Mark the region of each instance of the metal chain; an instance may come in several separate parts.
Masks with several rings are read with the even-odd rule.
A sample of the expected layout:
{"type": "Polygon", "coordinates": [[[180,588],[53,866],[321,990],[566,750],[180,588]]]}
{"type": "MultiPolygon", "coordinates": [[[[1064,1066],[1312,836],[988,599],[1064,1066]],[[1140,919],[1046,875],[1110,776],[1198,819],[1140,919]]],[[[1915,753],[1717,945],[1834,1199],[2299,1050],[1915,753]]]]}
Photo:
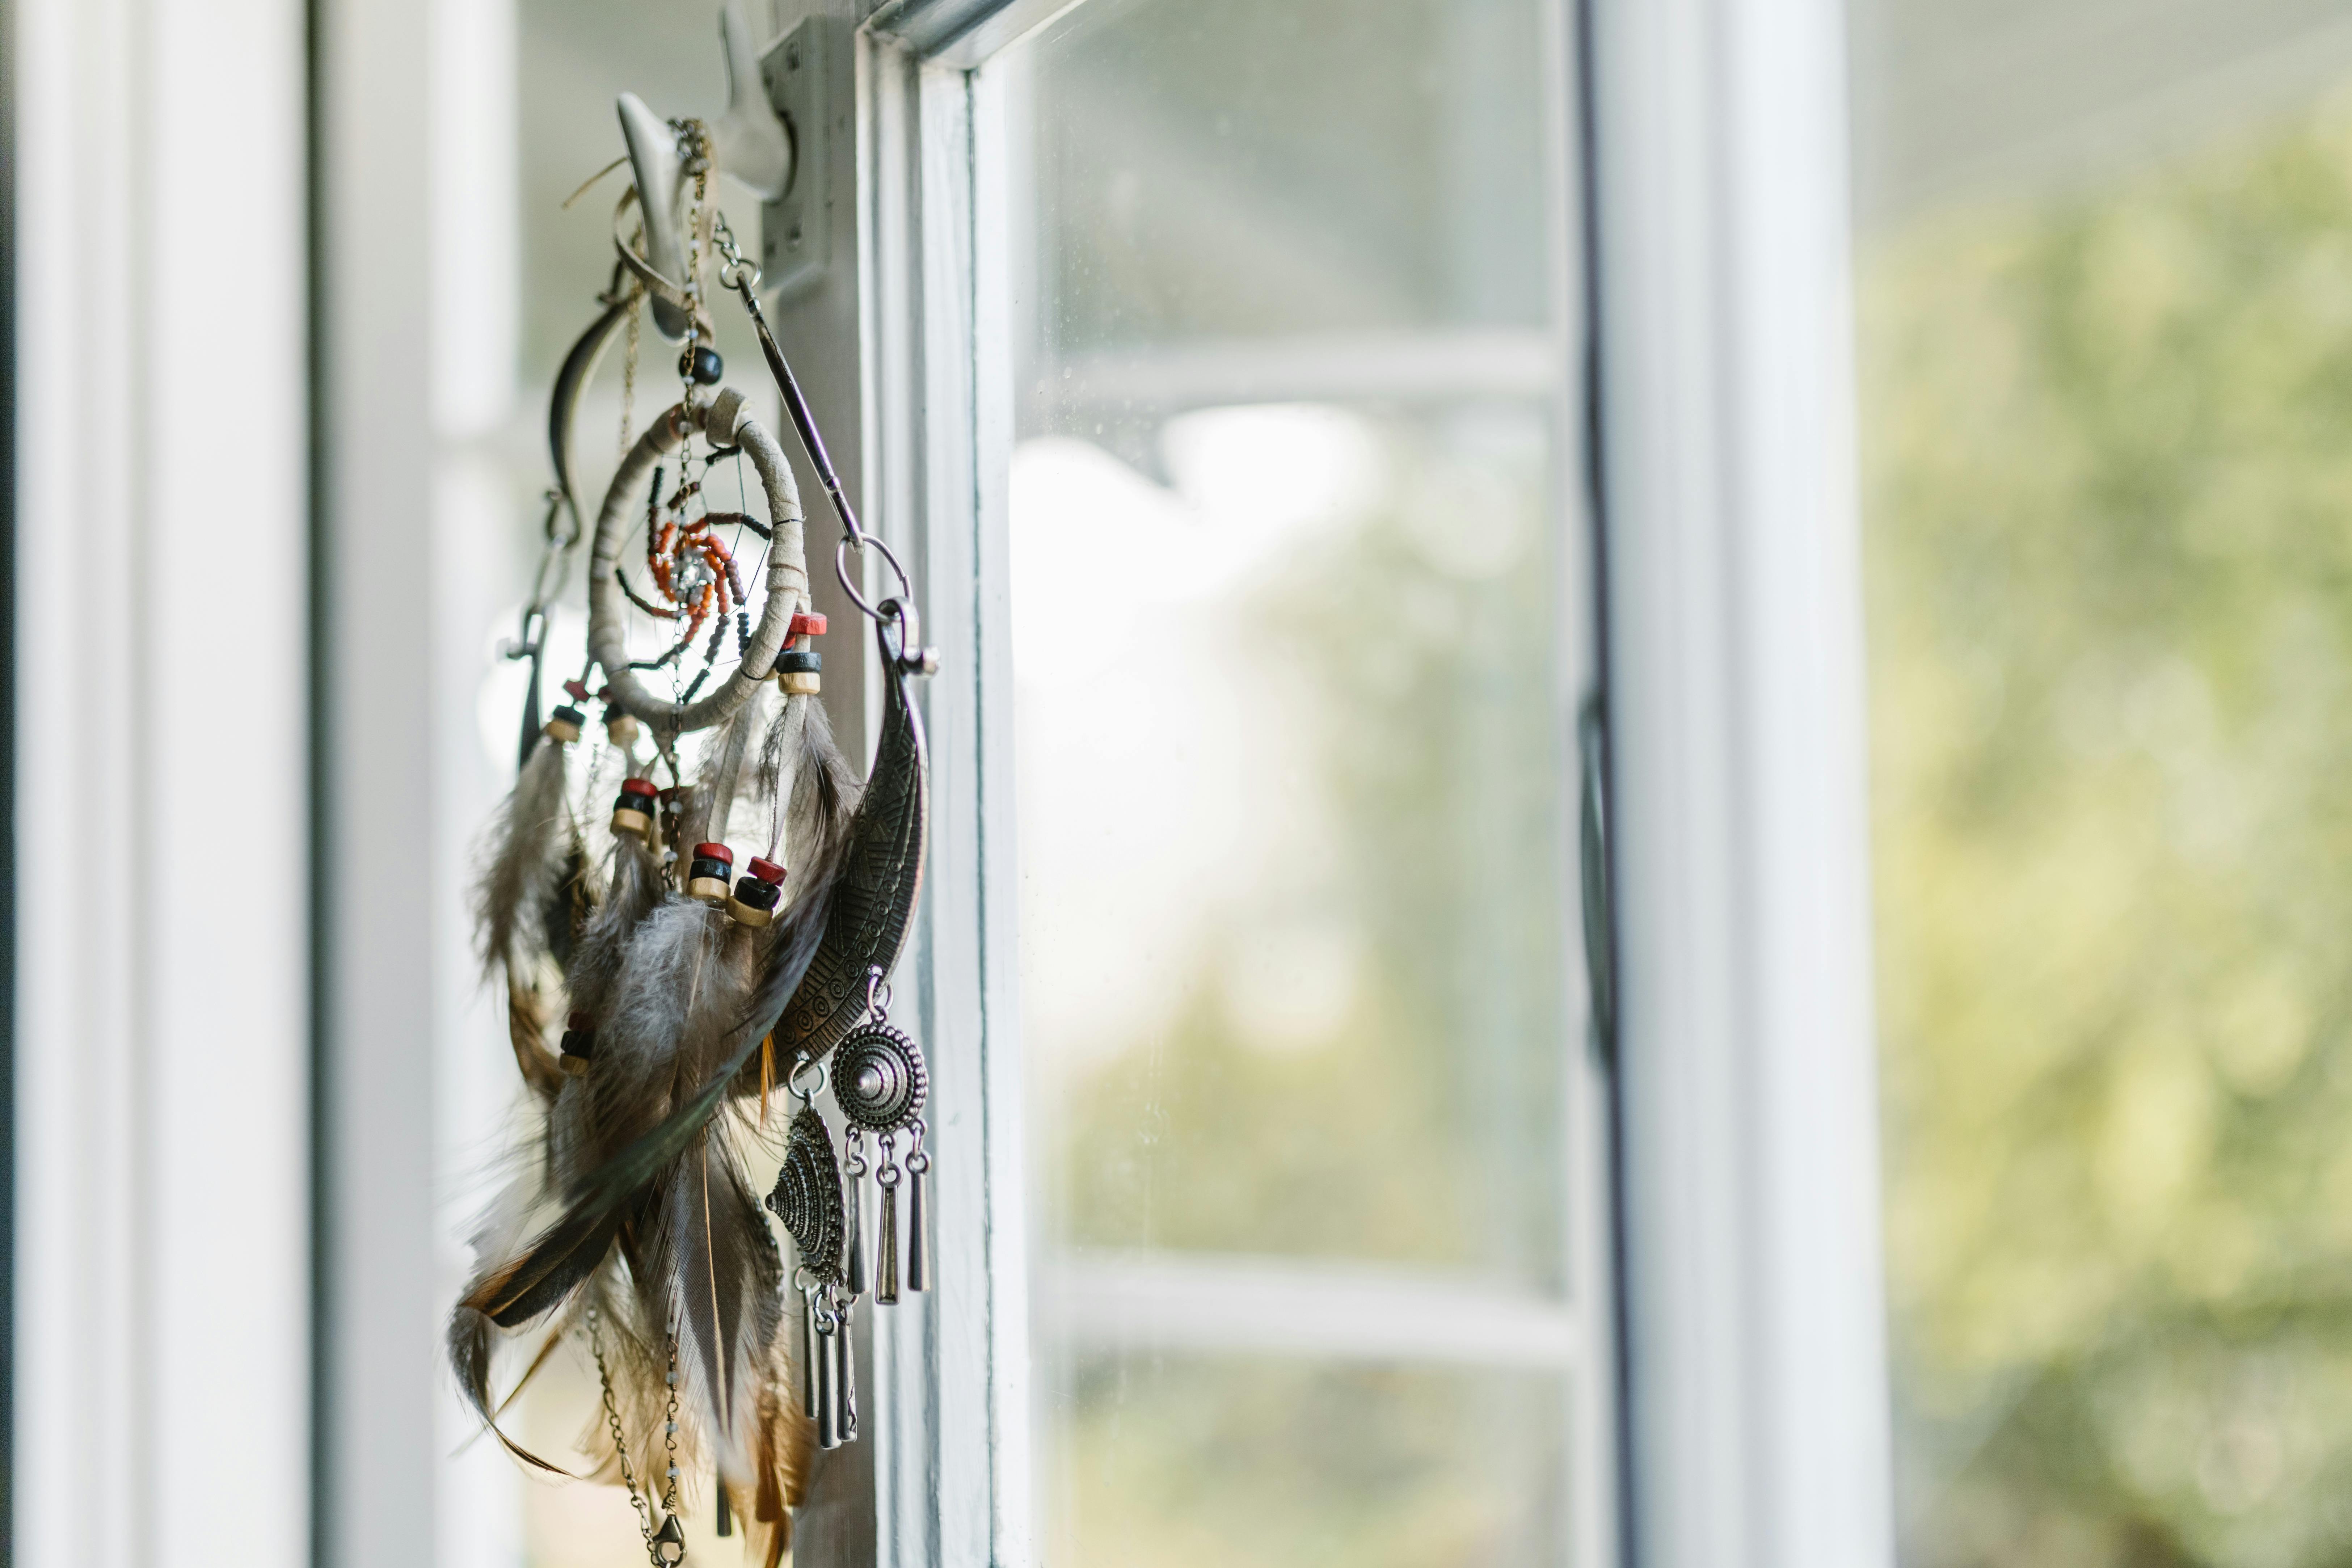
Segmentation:
{"type": "Polygon", "coordinates": [[[667,1459],[667,1480],[661,1505],[667,1516],[677,1513],[677,1498],[680,1472],[677,1460],[677,1414],[679,1405],[677,1360],[677,1335],[673,1331],[668,1337],[668,1363],[667,1380],[669,1391],[667,1408],[665,1443],[667,1459]]]}
{"type": "MultiPolygon", "coordinates": [[[[599,1376],[603,1407],[623,1479],[632,1508],[636,1512],[649,1561],[656,1568],[665,1568],[654,1541],[656,1530],[649,1508],[631,1468],[623,1427],[602,1343],[597,1310],[592,1306],[588,1317],[592,1352],[599,1376]]],[[[673,1338],[671,1421],[673,1435],[675,1428],[675,1342],[673,1338]]],[[[671,1496],[675,1498],[675,1479],[671,1481],[671,1496]]],[[[674,1435],[670,1443],[674,1453],[674,1435]]],[[[671,1471],[675,1477],[674,1458],[671,1471]]]]}
{"type": "Polygon", "coordinates": [[[711,204],[710,177],[715,161],[707,125],[697,118],[671,121],[683,163],[692,181],[692,194],[687,215],[683,249],[684,271],[680,291],[689,318],[685,346],[679,363],[683,403],[691,407],[703,390],[692,373],[697,348],[709,342],[715,349],[715,332],[704,289],[703,274],[707,262],[702,240],[706,214],[711,204]]]}

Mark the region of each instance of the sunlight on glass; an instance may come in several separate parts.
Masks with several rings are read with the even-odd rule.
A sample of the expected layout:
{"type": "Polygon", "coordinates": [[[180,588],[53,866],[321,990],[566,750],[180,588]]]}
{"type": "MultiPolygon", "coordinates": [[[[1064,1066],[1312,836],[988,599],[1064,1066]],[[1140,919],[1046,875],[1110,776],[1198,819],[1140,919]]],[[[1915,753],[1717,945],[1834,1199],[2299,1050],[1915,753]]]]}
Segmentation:
{"type": "Polygon", "coordinates": [[[1010,475],[1023,1054],[1031,1088],[1043,1542],[1054,1565],[1557,1563],[1569,1552],[1574,1359],[1569,1130],[1583,1037],[1565,773],[1581,621],[1568,606],[1559,446],[1565,392],[1508,367],[1569,363],[1545,291],[1542,10],[1527,0],[1264,6],[1235,0],[1093,0],[1018,60],[1017,251],[1027,258],[1018,442],[1010,475]]]}

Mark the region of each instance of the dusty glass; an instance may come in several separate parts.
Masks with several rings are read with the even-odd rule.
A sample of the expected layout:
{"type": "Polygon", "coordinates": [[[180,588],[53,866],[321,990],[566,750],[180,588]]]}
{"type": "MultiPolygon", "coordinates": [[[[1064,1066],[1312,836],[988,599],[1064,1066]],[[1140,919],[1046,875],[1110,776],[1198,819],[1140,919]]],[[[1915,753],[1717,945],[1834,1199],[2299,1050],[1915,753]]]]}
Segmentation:
{"type": "Polygon", "coordinates": [[[1552,1563],[1568,1556],[1580,1310],[1576,1125],[1586,1045],[1573,901],[1573,731],[1587,637],[1570,464],[1560,26],[1537,0],[1246,3],[1243,0],[1094,0],[1010,58],[1019,362],[1011,508],[1020,883],[1021,1041],[1031,1089],[1043,1545],[1050,1563],[1552,1563]]]}

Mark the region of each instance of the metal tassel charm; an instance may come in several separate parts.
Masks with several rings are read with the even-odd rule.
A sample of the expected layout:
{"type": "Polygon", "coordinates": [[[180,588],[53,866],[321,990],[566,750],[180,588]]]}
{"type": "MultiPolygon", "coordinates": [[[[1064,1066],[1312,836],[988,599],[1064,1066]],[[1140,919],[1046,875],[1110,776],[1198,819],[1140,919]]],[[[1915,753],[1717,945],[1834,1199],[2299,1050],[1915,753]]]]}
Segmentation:
{"type": "Polygon", "coordinates": [[[733,1532],[733,1522],[730,1501],[726,1489],[723,1484],[716,1488],[717,1493],[715,1534],[721,1539],[732,1537],[733,1532]]]}
{"type": "Polygon", "coordinates": [[[885,1166],[879,1203],[878,1237],[880,1254],[874,1299],[877,1304],[894,1304],[898,1300],[900,1285],[897,1210],[896,1169],[885,1166]]]}
{"type": "Polygon", "coordinates": [[[839,1367],[835,1386],[839,1406],[835,1425],[844,1442],[854,1441],[858,1436],[855,1347],[852,1333],[851,1305],[845,1304],[835,1339],[839,1367]]]}
{"type": "Polygon", "coordinates": [[[803,1292],[803,1311],[801,1315],[802,1367],[803,1394],[803,1415],[813,1419],[817,1415],[819,1405],[818,1373],[819,1338],[815,1325],[814,1294],[813,1289],[803,1292]]]}
{"type": "Polygon", "coordinates": [[[854,1152],[848,1165],[849,1179],[845,1182],[844,1213],[846,1234],[845,1243],[845,1287],[853,1297],[866,1293],[870,1289],[872,1273],[869,1234],[865,1222],[865,1200],[862,1160],[854,1152]]]}
{"type": "Polygon", "coordinates": [[[911,1292],[927,1292],[932,1286],[932,1250],[929,1220],[929,1159],[919,1148],[907,1161],[908,1178],[908,1237],[905,1287],[911,1292]]]}
{"type": "Polygon", "coordinates": [[[839,1334],[819,1322],[816,1332],[817,1342],[815,1392],[817,1439],[819,1448],[828,1450],[840,1447],[845,1439],[839,1428],[839,1334]]]}

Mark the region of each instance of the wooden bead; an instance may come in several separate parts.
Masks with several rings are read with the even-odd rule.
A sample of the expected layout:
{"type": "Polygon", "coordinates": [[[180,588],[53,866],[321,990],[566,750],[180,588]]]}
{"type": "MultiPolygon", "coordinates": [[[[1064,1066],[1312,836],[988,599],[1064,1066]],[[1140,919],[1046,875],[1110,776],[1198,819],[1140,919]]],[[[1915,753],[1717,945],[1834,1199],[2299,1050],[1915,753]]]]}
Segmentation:
{"type": "Polygon", "coordinates": [[[578,741],[581,735],[583,717],[578,710],[566,705],[555,709],[544,727],[544,732],[551,738],[563,743],[568,743],[578,741]]]}
{"type": "Polygon", "coordinates": [[[656,787],[649,780],[633,778],[624,781],[614,805],[611,820],[612,830],[616,834],[633,833],[650,838],[655,827],[654,816],[658,796],[656,787]]]}
{"type": "Polygon", "coordinates": [[[785,869],[782,865],[755,856],[749,863],[748,874],[739,879],[727,904],[728,912],[738,923],[757,929],[770,925],[782,900],[785,869]]]}
{"type": "Polygon", "coordinates": [[[786,695],[816,695],[820,693],[822,679],[819,674],[802,672],[782,672],[776,677],[786,695]]]}
{"type": "Polygon", "coordinates": [[[771,925],[774,919],[774,912],[748,904],[730,895],[726,900],[726,909],[729,915],[736,923],[753,929],[761,929],[771,925]]]}
{"type": "Polygon", "coordinates": [[[565,1073],[575,1077],[584,1075],[590,1068],[594,1048],[593,1019],[584,1012],[573,1012],[569,1016],[566,1030],[562,1037],[559,1065],[565,1073]]]}
{"type": "Polygon", "coordinates": [[[721,905],[729,900],[730,890],[729,879],[732,870],[732,854],[722,843],[707,842],[694,847],[687,887],[688,896],[721,905]]]}

